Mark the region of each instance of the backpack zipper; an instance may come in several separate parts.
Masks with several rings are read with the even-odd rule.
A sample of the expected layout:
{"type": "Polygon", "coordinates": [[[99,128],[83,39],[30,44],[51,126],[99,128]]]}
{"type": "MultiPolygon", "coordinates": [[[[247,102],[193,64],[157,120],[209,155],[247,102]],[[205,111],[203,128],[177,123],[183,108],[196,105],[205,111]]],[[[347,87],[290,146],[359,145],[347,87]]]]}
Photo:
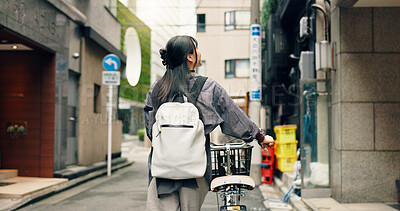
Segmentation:
{"type": "Polygon", "coordinates": [[[194,126],[192,125],[177,125],[167,124],[163,124],[165,125],[161,125],[159,129],[159,131],[155,137],[158,137],[161,133],[161,131],[163,127],[178,128],[194,128],[194,126]]]}
{"type": "Polygon", "coordinates": [[[161,130],[159,130],[158,134],[154,137],[158,137],[161,133],[161,130]]]}
{"type": "Polygon", "coordinates": [[[168,124],[161,125],[161,128],[166,127],[181,128],[194,128],[194,126],[192,125],[175,125],[169,124],[168,124]]]}

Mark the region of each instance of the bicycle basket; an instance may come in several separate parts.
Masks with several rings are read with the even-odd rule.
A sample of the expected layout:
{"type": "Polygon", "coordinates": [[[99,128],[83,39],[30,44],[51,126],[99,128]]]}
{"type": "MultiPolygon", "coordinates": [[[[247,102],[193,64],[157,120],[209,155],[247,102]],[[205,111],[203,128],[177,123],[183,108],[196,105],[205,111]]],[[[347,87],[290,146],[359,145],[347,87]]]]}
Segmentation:
{"type": "MultiPolygon", "coordinates": [[[[251,159],[251,155],[253,146],[249,145],[244,147],[236,149],[231,149],[230,152],[231,167],[231,171],[233,175],[249,175],[250,173],[251,159]]],[[[211,149],[212,175],[213,179],[220,176],[226,176],[227,154],[226,149],[211,149]]]]}

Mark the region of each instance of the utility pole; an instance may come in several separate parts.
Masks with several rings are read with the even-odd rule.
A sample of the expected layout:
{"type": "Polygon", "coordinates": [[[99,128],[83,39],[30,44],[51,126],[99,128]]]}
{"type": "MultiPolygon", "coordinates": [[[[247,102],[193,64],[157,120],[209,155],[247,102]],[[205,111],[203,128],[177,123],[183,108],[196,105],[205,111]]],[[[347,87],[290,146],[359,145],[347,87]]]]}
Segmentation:
{"type": "MultiPolygon", "coordinates": [[[[260,4],[259,0],[251,0],[251,10],[250,51],[250,78],[249,83],[250,91],[249,114],[250,119],[254,122],[259,126],[261,126],[260,116],[261,104],[261,39],[260,12],[260,4]]],[[[261,184],[261,151],[260,146],[255,142],[251,142],[254,146],[252,156],[252,162],[250,174],[254,180],[256,185],[261,184]]]]}
{"type": "Polygon", "coordinates": [[[260,4],[259,0],[252,0],[251,3],[251,24],[260,24],[260,4]]]}

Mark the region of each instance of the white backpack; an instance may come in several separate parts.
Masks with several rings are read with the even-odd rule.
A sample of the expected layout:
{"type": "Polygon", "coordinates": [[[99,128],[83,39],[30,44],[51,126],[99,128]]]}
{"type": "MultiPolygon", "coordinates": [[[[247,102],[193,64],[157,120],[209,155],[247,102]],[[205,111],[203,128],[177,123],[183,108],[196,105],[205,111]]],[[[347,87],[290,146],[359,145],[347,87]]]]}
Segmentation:
{"type": "MultiPolygon", "coordinates": [[[[207,160],[205,148],[205,144],[206,140],[204,132],[204,124],[200,119],[200,115],[198,110],[192,103],[188,102],[178,103],[180,102],[169,102],[161,104],[156,113],[156,120],[152,129],[152,143],[153,151],[151,169],[152,176],[156,178],[175,179],[185,179],[196,178],[204,176],[206,170],[207,160]]],[[[190,92],[192,99],[196,102],[199,94],[207,77],[198,77],[190,92]]]]}

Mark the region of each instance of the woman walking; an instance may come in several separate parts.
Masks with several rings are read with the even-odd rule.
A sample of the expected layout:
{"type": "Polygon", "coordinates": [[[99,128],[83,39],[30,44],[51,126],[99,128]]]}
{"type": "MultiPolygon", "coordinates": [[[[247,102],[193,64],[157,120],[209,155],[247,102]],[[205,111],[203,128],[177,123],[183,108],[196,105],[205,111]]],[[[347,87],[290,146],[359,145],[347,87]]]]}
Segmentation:
{"type": "Polygon", "coordinates": [[[196,81],[200,76],[194,71],[196,67],[201,66],[201,54],[198,48],[198,42],[193,37],[187,36],[175,36],[168,41],[165,48],[160,50],[163,65],[166,66],[166,71],[163,77],[152,86],[147,94],[145,106],[145,123],[147,136],[152,140],[152,127],[155,122],[155,115],[159,107],[164,103],[178,96],[178,99],[186,96],[190,102],[195,102],[194,104],[199,111],[201,120],[203,121],[206,140],[205,148],[207,157],[207,164],[206,171],[203,177],[187,179],[176,180],[157,178],[153,178],[151,172],[151,161],[153,150],[151,150],[149,157],[149,185],[147,203],[147,211],[170,210],[195,211],[200,209],[208,191],[211,180],[211,167],[210,138],[209,134],[219,125],[223,133],[250,142],[256,139],[258,143],[268,147],[272,146],[273,142],[273,138],[269,136],[264,136],[259,129],[234,102],[223,88],[217,82],[210,78],[206,79],[199,95],[196,101],[192,101],[189,93],[196,81]]]}

